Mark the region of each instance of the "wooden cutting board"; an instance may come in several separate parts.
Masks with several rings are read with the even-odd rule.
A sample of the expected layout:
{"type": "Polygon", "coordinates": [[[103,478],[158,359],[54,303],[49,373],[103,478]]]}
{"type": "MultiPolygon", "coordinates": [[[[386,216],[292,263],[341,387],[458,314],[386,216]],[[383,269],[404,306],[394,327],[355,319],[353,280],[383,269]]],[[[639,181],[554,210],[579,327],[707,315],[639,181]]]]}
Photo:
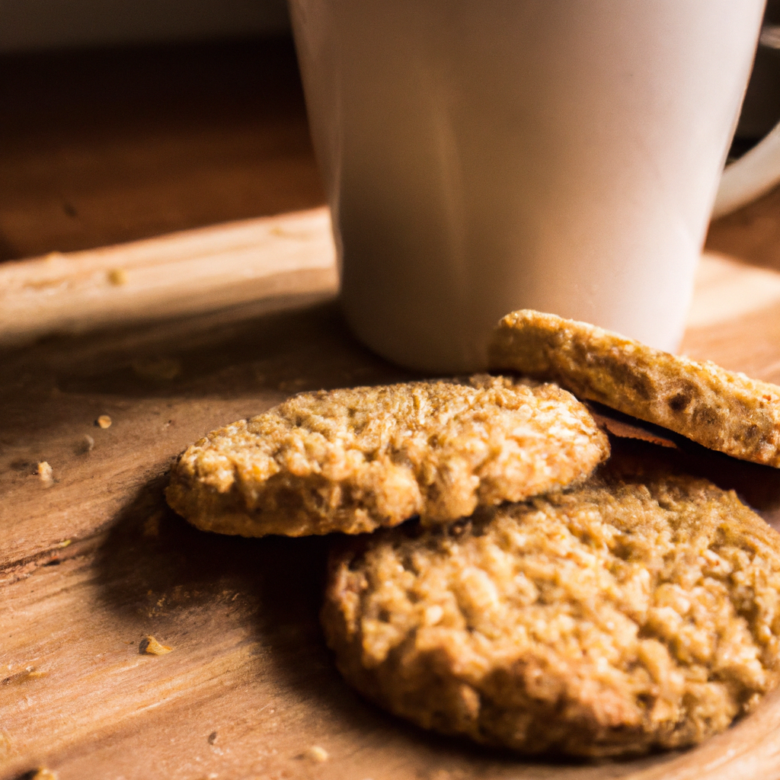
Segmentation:
{"type": "MultiPolygon", "coordinates": [[[[564,763],[531,762],[421,732],[364,703],[340,681],[316,623],[327,539],[234,539],[199,533],[165,508],[162,492],[171,461],[186,445],[214,427],[262,411],[299,390],[401,380],[409,375],[373,356],[353,340],[337,315],[334,259],[327,212],[320,210],[213,228],[100,250],[0,265],[0,779],[10,780],[42,765],[57,771],[61,780],[177,778],[315,778],[343,780],[511,778],[541,780],[780,778],[780,696],[772,696],[755,714],[695,750],[624,762],[564,763]],[[149,634],[173,649],[164,655],[141,654],[138,645],[149,634]],[[54,481],[40,478],[37,465],[47,462],[54,481]],[[111,427],[95,424],[105,414],[111,427]]],[[[780,273],[710,254],[703,260],[684,351],[780,383],[780,273]]],[[[780,502],[777,471],[742,465],[733,472],[767,520],[776,521],[780,502]]],[[[720,461],[716,479],[728,482],[734,474],[720,461]]]]}

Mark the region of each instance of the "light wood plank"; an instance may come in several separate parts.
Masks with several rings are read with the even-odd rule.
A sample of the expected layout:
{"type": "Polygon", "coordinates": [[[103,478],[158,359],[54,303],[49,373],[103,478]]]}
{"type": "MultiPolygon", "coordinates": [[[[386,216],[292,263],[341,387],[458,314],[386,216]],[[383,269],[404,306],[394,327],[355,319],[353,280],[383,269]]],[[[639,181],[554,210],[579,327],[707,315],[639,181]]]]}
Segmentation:
{"type": "Polygon", "coordinates": [[[25,344],[52,333],[78,333],[118,324],[125,326],[180,316],[190,316],[260,300],[273,295],[336,292],[335,258],[327,209],[322,209],[201,229],[109,248],[65,254],[59,253],[0,265],[0,346],[25,344]]]}

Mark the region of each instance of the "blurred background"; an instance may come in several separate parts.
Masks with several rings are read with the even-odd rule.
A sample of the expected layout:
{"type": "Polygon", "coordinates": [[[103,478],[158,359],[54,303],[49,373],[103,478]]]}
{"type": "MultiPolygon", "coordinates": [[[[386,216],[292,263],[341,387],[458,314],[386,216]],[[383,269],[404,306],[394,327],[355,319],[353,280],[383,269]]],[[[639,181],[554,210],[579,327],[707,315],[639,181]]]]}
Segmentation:
{"type": "Polygon", "coordinates": [[[0,261],[107,245],[184,229],[315,206],[325,202],[309,139],[300,83],[284,0],[0,0],[0,261]]]}
{"type": "Polygon", "coordinates": [[[0,52],[14,52],[71,47],[105,46],[270,35],[286,32],[289,26],[285,0],[0,0],[0,52]]]}
{"type": "MultiPolygon", "coordinates": [[[[284,0],[0,0],[0,261],[60,251],[86,249],[189,228],[315,206],[325,202],[307,131],[305,110],[284,0]]],[[[737,156],[749,148],[780,119],[780,0],[770,0],[764,36],[732,153],[737,156]]],[[[733,217],[715,240],[727,247],[733,217]]],[[[766,242],[776,254],[779,243],[772,234],[766,242]]]]}

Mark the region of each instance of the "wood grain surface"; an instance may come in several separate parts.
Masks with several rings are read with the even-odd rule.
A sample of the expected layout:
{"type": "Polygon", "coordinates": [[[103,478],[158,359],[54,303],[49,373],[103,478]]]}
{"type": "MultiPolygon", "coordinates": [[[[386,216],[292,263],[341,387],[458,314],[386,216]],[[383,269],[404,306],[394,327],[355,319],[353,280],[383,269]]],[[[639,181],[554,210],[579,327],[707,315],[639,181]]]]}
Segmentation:
{"type": "MultiPolygon", "coordinates": [[[[373,356],[353,340],[339,317],[327,213],[316,211],[186,233],[97,251],[0,266],[0,315],[5,339],[0,349],[0,779],[12,780],[42,765],[57,771],[61,780],[177,778],[305,778],[349,780],[512,778],[531,780],[780,778],[780,697],[772,696],[758,712],[695,750],[624,762],[588,763],[530,762],[421,732],[364,703],[340,681],[316,623],[328,539],[234,539],[197,532],[166,508],[161,494],[171,462],[187,444],[220,424],[260,412],[299,390],[401,380],[409,375],[373,356]],[[141,654],[141,641],[150,634],[173,650],[164,656],[141,654]],[[37,465],[45,460],[52,468],[53,484],[39,477],[37,465]],[[110,428],[95,425],[100,415],[111,416],[110,428]],[[109,279],[117,269],[125,272],[118,285],[109,279]],[[225,275],[203,272],[210,263],[225,275]]],[[[701,268],[684,351],[780,383],[780,273],[710,253],[701,268]]],[[[780,493],[776,471],[688,451],[675,456],[725,485],[735,485],[773,523],[777,521],[780,493]]]]}
{"type": "Polygon", "coordinates": [[[71,252],[225,222],[321,206],[325,199],[311,147],[302,92],[291,36],[219,42],[0,55],[0,261],[29,257],[55,251],[71,252]]]}

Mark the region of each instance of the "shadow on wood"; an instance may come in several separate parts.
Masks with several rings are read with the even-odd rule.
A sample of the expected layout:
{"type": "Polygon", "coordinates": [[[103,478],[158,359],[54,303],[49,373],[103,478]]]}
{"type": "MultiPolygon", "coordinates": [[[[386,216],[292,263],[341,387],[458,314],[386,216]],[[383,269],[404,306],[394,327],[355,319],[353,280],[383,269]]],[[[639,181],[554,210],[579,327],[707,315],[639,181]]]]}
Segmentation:
{"type": "MultiPolygon", "coordinates": [[[[290,538],[274,536],[257,539],[224,536],[198,531],[170,510],[163,501],[167,474],[144,485],[113,522],[97,552],[95,565],[102,601],[139,635],[157,634],[176,648],[177,638],[194,634],[205,645],[231,629],[236,620],[252,628],[245,639],[256,662],[253,674],[242,684],[263,688],[270,674],[286,696],[327,717],[333,729],[339,733],[360,731],[367,735],[367,744],[395,741],[416,752],[423,750],[433,761],[443,759],[464,766],[516,769],[521,766],[593,767],[593,763],[551,758],[528,763],[507,751],[493,750],[423,731],[379,710],[356,695],[339,676],[317,620],[322,598],[328,551],[337,536],[290,538]]],[[[199,698],[196,681],[192,693],[193,702],[199,698]]],[[[258,724],[257,737],[262,737],[262,726],[258,724]]]]}

